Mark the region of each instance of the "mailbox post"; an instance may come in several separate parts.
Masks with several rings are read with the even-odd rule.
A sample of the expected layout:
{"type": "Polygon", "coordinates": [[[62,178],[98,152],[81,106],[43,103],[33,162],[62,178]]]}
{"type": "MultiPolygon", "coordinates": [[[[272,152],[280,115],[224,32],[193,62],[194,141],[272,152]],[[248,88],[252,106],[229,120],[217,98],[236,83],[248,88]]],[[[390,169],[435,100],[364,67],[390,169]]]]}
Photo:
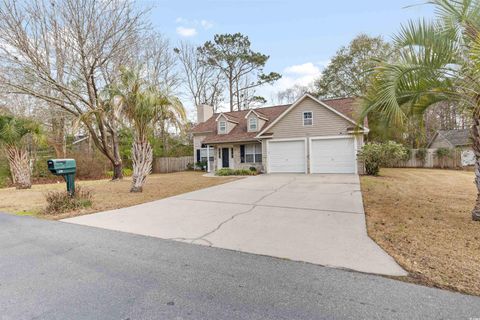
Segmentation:
{"type": "Polygon", "coordinates": [[[48,168],[51,173],[58,176],[63,176],[66,182],[67,187],[67,191],[71,197],[75,194],[75,183],[74,179],[76,171],[76,161],[73,159],[49,159],[47,162],[48,168]]]}

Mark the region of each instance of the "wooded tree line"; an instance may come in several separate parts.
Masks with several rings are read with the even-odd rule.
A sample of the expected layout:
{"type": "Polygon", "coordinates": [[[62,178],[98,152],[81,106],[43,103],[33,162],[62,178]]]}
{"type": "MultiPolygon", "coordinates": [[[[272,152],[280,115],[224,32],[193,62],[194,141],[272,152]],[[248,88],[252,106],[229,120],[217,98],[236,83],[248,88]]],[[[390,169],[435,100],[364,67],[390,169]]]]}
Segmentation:
{"type": "MultiPolygon", "coordinates": [[[[307,86],[295,85],[277,93],[277,100],[282,103],[291,103],[307,92],[324,99],[347,97],[356,97],[360,98],[366,95],[372,71],[382,61],[388,61],[393,62],[399,60],[399,54],[393,44],[386,41],[381,37],[374,37],[364,34],[360,34],[347,45],[339,48],[328,64],[322,71],[320,77],[307,86]]],[[[438,102],[423,114],[410,116],[408,120],[401,124],[388,123],[380,112],[373,112],[368,115],[370,133],[368,137],[370,141],[385,142],[391,140],[399,142],[410,148],[424,147],[430,140],[437,130],[462,129],[470,127],[469,115],[459,108],[456,100],[438,102]]],[[[361,104],[359,99],[357,118],[360,116],[361,104]]]]}
{"type": "Polygon", "coordinates": [[[414,126],[422,128],[432,119],[447,127],[462,127],[466,126],[470,127],[472,147],[476,157],[475,170],[475,183],[479,192],[472,213],[472,219],[480,222],[480,97],[479,93],[480,39],[480,0],[430,0],[429,4],[434,6],[435,14],[433,21],[422,20],[409,22],[401,27],[399,32],[393,37],[392,54],[377,60],[373,68],[369,70],[366,89],[362,97],[362,118],[373,115],[386,125],[396,128],[414,126]]]}
{"type": "MultiPolygon", "coordinates": [[[[219,35],[199,46],[184,41],[176,46],[149,25],[149,12],[125,0],[36,0],[28,1],[0,0],[0,76],[2,111],[6,121],[13,116],[34,119],[41,124],[48,142],[54,149],[57,157],[66,157],[66,136],[78,134],[89,137],[93,144],[112,164],[114,180],[122,178],[123,162],[120,141],[126,128],[132,137],[131,160],[133,164],[134,181],[141,181],[132,187],[132,191],[139,191],[151,167],[152,150],[151,137],[161,140],[165,155],[172,136],[181,141],[188,140],[186,130],[190,127],[184,107],[178,97],[185,92],[191,97],[192,104],[209,104],[216,108],[226,103],[230,110],[240,110],[264,99],[255,94],[255,89],[264,84],[272,83],[281,77],[276,73],[264,73],[263,69],[269,57],[252,49],[249,38],[239,33],[219,35]]],[[[17,148],[26,149],[24,139],[18,139],[17,148]]],[[[11,169],[15,167],[15,161],[10,161],[11,169]]]]}

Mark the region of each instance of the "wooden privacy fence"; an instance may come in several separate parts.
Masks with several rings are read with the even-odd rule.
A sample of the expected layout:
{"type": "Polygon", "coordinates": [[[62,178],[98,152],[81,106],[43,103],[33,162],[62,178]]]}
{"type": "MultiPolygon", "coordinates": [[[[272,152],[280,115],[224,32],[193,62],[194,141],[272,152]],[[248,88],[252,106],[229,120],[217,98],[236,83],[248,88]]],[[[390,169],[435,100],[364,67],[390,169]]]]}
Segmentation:
{"type": "Polygon", "coordinates": [[[423,161],[417,157],[418,149],[411,149],[410,155],[410,159],[404,161],[400,161],[391,167],[403,167],[426,168],[462,168],[461,154],[461,150],[456,149],[452,149],[450,155],[441,158],[436,154],[437,149],[426,149],[426,156],[423,161]]]}
{"type": "Polygon", "coordinates": [[[184,171],[188,169],[188,164],[194,164],[194,156],[185,156],[183,157],[163,157],[155,158],[153,162],[153,173],[168,173],[173,172],[184,171]]]}

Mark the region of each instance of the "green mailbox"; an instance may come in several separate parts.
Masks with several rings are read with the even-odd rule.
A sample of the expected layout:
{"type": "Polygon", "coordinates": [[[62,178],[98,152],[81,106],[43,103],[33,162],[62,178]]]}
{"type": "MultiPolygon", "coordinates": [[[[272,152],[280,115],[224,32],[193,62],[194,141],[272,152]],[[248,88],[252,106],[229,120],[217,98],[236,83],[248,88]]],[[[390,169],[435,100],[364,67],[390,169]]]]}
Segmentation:
{"type": "Polygon", "coordinates": [[[76,171],[76,163],[75,159],[49,159],[47,162],[48,168],[51,173],[58,176],[63,176],[66,182],[67,186],[67,191],[72,197],[75,192],[75,185],[74,178],[76,171]]]}

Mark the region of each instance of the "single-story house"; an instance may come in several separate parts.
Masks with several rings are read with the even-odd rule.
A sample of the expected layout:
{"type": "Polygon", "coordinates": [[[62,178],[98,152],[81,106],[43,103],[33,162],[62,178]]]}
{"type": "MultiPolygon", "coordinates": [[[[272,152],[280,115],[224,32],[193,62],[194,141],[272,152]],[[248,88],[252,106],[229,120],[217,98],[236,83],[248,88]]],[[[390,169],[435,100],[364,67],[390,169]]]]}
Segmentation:
{"type": "Polygon", "coordinates": [[[475,164],[475,155],[472,148],[472,142],[470,138],[470,129],[455,129],[453,130],[438,130],[433,137],[427,147],[427,148],[432,149],[444,148],[453,149],[461,149],[461,162],[462,166],[467,166],[475,164]]]}
{"type": "Polygon", "coordinates": [[[363,166],[357,159],[357,150],[362,147],[365,135],[368,131],[367,125],[358,125],[354,118],[356,106],[354,98],[320,100],[309,94],[305,94],[292,104],[267,107],[238,111],[213,113],[212,107],[203,104],[197,107],[198,124],[193,128],[194,154],[198,162],[208,161],[208,171],[214,171],[223,168],[247,168],[254,167],[259,171],[269,173],[363,173],[363,166]]]}

